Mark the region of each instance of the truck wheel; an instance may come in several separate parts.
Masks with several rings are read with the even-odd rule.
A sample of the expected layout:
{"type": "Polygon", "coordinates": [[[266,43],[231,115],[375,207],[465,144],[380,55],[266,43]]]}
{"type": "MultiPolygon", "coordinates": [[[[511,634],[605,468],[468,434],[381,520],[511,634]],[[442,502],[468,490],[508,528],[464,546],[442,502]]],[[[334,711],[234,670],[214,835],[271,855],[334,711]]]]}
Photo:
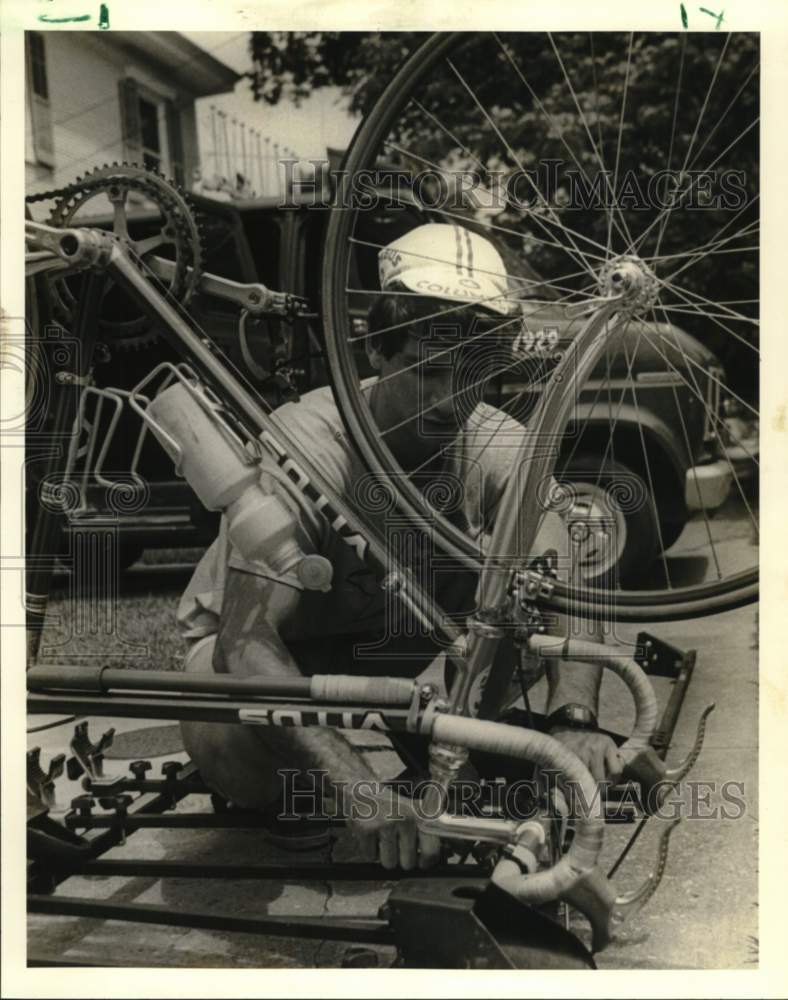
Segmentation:
{"type": "Polygon", "coordinates": [[[663,551],[667,551],[680,537],[687,523],[687,518],[679,520],[660,520],[660,527],[663,547],[663,551]]]}
{"type": "Polygon", "coordinates": [[[644,480],[626,465],[609,459],[602,464],[601,456],[587,454],[574,456],[568,464],[555,474],[557,481],[571,484],[574,490],[574,507],[570,515],[570,521],[588,518],[593,530],[594,524],[604,532],[597,543],[592,541],[584,550],[582,565],[586,584],[597,587],[627,584],[646,572],[660,551],[655,505],[644,480]]]}

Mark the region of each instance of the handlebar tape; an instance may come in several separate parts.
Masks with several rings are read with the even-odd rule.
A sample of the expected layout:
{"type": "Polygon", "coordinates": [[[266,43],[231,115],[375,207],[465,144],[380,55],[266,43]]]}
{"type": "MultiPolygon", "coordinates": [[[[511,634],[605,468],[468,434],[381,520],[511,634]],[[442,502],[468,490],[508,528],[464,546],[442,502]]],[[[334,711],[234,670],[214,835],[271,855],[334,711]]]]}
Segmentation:
{"type": "Polygon", "coordinates": [[[525,876],[514,863],[505,859],[498,863],[492,877],[497,885],[523,902],[537,904],[552,901],[568,891],[594,869],[603,842],[604,824],[600,810],[593,807],[600,802],[597,786],[588,770],[574,753],[552,737],[535,731],[488,721],[448,715],[437,715],[434,719],[431,732],[432,740],[462,746],[472,750],[506,755],[535,763],[542,768],[561,772],[564,781],[573,785],[570,801],[575,807],[573,811],[576,822],[575,836],[568,850],[553,868],[525,876]]]}
{"type": "Polygon", "coordinates": [[[632,733],[620,749],[624,753],[649,747],[651,738],[657,725],[658,713],[657,701],[651,683],[642,669],[622,647],[607,646],[592,641],[569,638],[562,641],[553,636],[534,634],[528,640],[529,648],[539,657],[575,660],[599,665],[617,674],[627,685],[635,701],[636,719],[632,733]]]}
{"type": "Polygon", "coordinates": [[[335,702],[376,703],[387,705],[410,705],[418,685],[412,680],[388,677],[360,677],[349,675],[313,675],[310,684],[310,696],[313,700],[335,702]]]}

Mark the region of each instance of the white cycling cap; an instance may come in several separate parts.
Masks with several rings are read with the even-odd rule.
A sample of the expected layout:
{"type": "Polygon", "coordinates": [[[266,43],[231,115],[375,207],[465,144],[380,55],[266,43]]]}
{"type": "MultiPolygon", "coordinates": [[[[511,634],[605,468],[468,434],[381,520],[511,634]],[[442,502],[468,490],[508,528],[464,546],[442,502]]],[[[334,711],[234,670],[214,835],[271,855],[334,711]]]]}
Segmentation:
{"type": "Polygon", "coordinates": [[[473,303],[503,315],[511,315],[517,304],[511,299],[506,269],[499,253],[489,240],[458,225],[446,224],[426,224],[412,230],[381,250],[378,255],[380,284],[383,291],[389,290],[396,281],[409,290],[423,295],[452,301],[473,303]]]}

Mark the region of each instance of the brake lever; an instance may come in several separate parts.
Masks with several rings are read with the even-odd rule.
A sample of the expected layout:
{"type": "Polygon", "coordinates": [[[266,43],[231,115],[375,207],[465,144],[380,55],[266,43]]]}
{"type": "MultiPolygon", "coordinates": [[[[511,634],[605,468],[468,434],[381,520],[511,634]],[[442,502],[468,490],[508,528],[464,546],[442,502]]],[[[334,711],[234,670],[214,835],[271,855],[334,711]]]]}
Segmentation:
{"type": "Polygon", "coordinates": [[[592,931],[592,953],[604,949],[611,940],[615,931],[636,913],[643,908],[656,892],[664,875],[667,865],[670,836],[682,820],[676,819],[665,828],[658,840],[656,862],[653,870],[637,888],[621,895],[616,895],[614,884],[597,865],[574,886],[560,897],[562,901],[579,910],[589,921],[592,931]]]}
{"type": "Polygon", "coordinates": [[[641,747],[621,748],[626,760],[622,775],[624,781],[635,781],[640,784],[643,809],[648,814],[652,814],[658,810],[667,795],[689,772],[697,761],[704,743],[707,719],[715,707],[715,703],[710,703],[703,711],[698,721],[695,740],[691,750],[682,762],[673,767],[668,767],[652,746],[646,745],[641,747]]]}

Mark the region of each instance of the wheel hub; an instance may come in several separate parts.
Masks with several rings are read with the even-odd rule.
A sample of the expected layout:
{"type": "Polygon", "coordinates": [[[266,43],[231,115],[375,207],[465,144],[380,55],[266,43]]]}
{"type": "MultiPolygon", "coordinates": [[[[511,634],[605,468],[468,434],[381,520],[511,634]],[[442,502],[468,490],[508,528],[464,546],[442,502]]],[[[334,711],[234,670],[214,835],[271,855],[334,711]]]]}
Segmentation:
{"type": "Polygon", "coordinates": [[[658,290],[658,283],[655,275],[641,259],[634,255],[621,255],[607,262],[600,270],[598,279],[601,292],[606,297],[621,296],[620,312],[627,316],[633,316],[652,307],[656,302],[658,290]]]}

